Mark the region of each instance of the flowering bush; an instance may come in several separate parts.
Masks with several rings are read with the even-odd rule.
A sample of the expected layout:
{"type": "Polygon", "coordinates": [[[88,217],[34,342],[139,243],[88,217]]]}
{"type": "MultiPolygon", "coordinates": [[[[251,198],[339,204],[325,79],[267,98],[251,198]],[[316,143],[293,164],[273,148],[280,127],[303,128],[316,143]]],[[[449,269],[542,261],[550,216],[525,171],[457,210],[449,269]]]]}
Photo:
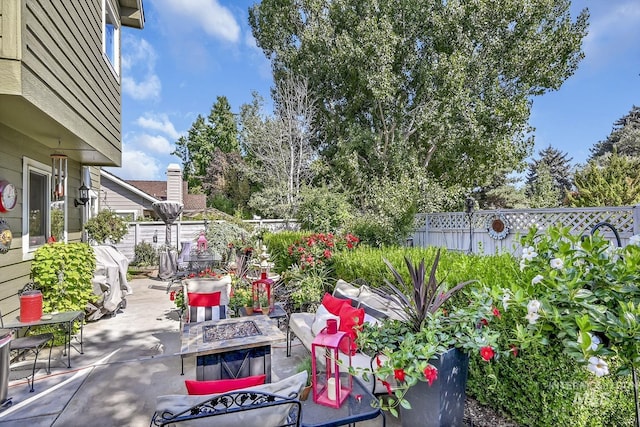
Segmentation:
{"type": "Polygon", "coordinates": [[[224,274],[221,273],[215,270],[208,268],[207,268],[197,273],[191,273],[186,277],[189,278],[196,278],[215,279],[217,280],[222,278],[224,274]]]}
{"type": "MultiPolygon", "coordinates": [[[[476,353],[486,362],[496,357],[498,333],[491,328],[492,323],[501,321],[500,309],[495,307],[488,288],[481,286],[471,287],[457,305],[450,299],[472,281],[464,282],[450,288],[443,282],[436,282],[436,271],[440,254],[438,250],[427,281],[424,260],[415,267],[407,257],[405,261],[411,277],[410,290],[399,273],[387,262],[397,282],[397,287],[389,282],[380,291],[403,307],[402,320],[387,319],[376,325],[364,324],[357,337],[357,343],[361,351],[376,357],[375,376],[381,379],[392,397],[380,401],[381,408],[387,410],[396,416],[398,404],[410,410],[410,403],[403,398],[408,389],[419,381],[426,381],[431,385],[438,377],[437,368],[430,362],[433,358],[455,347],[469,353],[476,353]],[[397,385],[393,388],[389,381],[392,377],[397,385]]],[[[364,374],[372,372],[366,369],[364,374]]]]}
{"type": "Polygon", "coordinates": [[[628,374],[640,365],[638,338],[640,334],[640,270],[640,236],[634,236],[625,248],[617,248],[609,241],[600,235],[582,237],[571,235],[568,228],[552,227],[542,234],[533,228],[522,240],[523,250],[520,265],[524,280],[505,295],[505,300],[520,312],[521,322],[516,325],[514,340],[523,349],[533,346],[546,345],[552,339],[558,339],[563,345],[564,351],[598,377],[609,374],[610,358],[616,357],[617,374],[628,374]]]}
{"type": "Polygon", "coordinates": [[[288,251],[289,256],[293,258],[293,263],[297,263],[301,269],[311,268],[325,264],[331,259],[335,251],[348,250],[354,249],[359,242],[359,238],[349,233],[339,236],[332,233],[315,233],[289,246],[288,251]]]}

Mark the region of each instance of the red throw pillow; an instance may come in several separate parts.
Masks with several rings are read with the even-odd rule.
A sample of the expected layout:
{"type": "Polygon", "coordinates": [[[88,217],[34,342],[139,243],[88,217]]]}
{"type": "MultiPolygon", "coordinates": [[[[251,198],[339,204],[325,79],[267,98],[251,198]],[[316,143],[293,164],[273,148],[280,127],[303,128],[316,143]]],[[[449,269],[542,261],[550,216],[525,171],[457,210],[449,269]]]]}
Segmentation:
{"type": "Polygon", "coordinates": [[[218,393],[223,393],[236,390],[265,384],[266,374],[235,379],[213,380],[207,381],[185,380],[185,385],[189,395],[204,395],[218,393]]]}
{"type": "Polygon", "coordinates": [[[221,296],[221,292],[219,290],[218,292],[208,293],[188,293],[188,300],[190,306],[199,307],[214,307],[220,305],[221,296]]]}
{"type": "Polygon", "coordinates": [[[340,320],[339,331],[342,331],[348,334],[351,338],[351,347],[348,347],[347,340],[343,339],[340,343],[339,348],[344,353],[354,355],[357,350],[357,346],[355,340],[357,336],[357,332],[363,324],[364,320],[365,312],[363,308],[354,308],[349,305],[345,305],[341,309],[339,313],[340,320]]]}
{"type": "Polygon", "coordinates": [[[340,311],[343,306],[350,306],[350,300],[343,299],[337,298],[328,293],[326,293],[323,298],[321,303],[332,315],[339,316],[340,311]]]}

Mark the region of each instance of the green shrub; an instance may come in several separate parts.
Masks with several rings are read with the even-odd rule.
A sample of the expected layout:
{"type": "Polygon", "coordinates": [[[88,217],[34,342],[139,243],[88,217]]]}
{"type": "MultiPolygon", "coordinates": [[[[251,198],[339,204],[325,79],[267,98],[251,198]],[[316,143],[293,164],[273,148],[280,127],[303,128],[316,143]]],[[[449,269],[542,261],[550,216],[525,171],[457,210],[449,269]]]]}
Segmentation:
{"type": "Polygon", "coordinates": [[[296,242],[310,235],[310,232],[292,231],[281,231],[275,233],[267,232],[262,235],[263,242],[267,247],[270,254],[271,261],[274,262],[274,271],[281,273],[287,270],[294,262],[288,253],[288,248],[296,242]]]}
{"type": "Polygon", "coordinates": [[[94,250],[86,243],[52,243],[40,247],[35,253],[31,268],[31,272],[35,285],[43,294],[43,312],[85,310],[87,303],[95,301],[98,297],[93,293],[92,280],[96,266],[94,250]]]}
{"type": "Polygon", "coordinates": [[[96,216],[91,218],[86,222],[85,227],[89,237],[97,243],[102,244],[109,242],[115,244],[119,243],[128,231],[127,222],[114,212],[110,210],[106,209],[99,212],[96,216]]]}
{"type": "Polygon", "coordinates": [[[149,243],[143,241],[136,245],[134,249],[134,260],[132,263],[132,265],[145,267],[158,265],[158,254],[154,246],[149,243]]]}
{"type": "MultiPolygon", "coordinates": [[[[235,243],[244,242],[244,246],[253,246],[251,235],[252,229],[239,226],[230,222],[222,221],[210,223],[207,229],[206,236],[208,243],[208,248],[223,257],[224,262],[228,260],[229,250],[229,243],[235,243]]],[[[195,235],[194,239],[198,237],[195,235]]]]}
{"type": "Polygon", "coordinates": [[[296,218],[300,225],[302,230],[307,230],[315,232],[334,233],[344,229],[347,222],[352,216],[354,209],[349,203],[345,195],[334,191],[326,187],[310,188],[304,190],[302,194],[302,199],[298,207],[296,214],[296,218]]]}

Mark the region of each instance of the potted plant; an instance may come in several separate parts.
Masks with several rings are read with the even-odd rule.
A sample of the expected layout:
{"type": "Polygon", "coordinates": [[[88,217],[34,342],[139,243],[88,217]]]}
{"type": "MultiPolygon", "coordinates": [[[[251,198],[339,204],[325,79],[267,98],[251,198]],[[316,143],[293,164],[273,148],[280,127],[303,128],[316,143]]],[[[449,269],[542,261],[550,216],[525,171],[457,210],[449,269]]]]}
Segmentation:
{"type": "Polygon", "coordinates": [[[303,401],[307,399],[310,392],[312,388],[312,363],[311,356],[307,355],[302,360],[298,365],[296,371],[297,373],[305,371],[307,372],[307,381],[304,387],[300,393],[300,400],[303,401]]]}
{"type": "Polygon", "coordinates": [[[472,281],[460,283],[450,288],[445,283],[436,281],[436,270],[441,256],[438,250],[427,279],[424,258],[417,266],[404,257],[411,283],[406,283],[399,272],[388,261],[384,260],[396,280],[395,285],[385,279],[385,285],[376,291],[395,301],[403,309],[400,314],[401,320],[386,319],[379,324],[373,325],[365,323],[357,338],[358,349],[374,358],[373,369],[365,373],[372,373],[387,386],[389,396],[379,401],[381,407],[397,417],[399,406],[403,425],[441,426],[461,425],[464,413],[465,391],[469,352],[477,352],[487,361],[493,358],[498,334],[489,327],[491,318],[501,315],[493,305],[488,289],[478,285],[455,303],[451,298],[472,281]]]}

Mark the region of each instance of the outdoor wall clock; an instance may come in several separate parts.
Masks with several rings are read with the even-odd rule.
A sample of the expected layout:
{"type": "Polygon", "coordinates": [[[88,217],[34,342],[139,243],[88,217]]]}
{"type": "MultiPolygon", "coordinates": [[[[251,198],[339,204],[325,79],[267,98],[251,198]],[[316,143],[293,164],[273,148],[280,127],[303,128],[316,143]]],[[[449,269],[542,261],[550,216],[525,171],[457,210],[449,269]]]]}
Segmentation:
{"type": "Polygon", "coordinates": [[[13,209],[16,205],[17,201],[17,192],[15,186],[8,181],[2,180],[0,183],[0,212],[8,212],[13,209]]]}

